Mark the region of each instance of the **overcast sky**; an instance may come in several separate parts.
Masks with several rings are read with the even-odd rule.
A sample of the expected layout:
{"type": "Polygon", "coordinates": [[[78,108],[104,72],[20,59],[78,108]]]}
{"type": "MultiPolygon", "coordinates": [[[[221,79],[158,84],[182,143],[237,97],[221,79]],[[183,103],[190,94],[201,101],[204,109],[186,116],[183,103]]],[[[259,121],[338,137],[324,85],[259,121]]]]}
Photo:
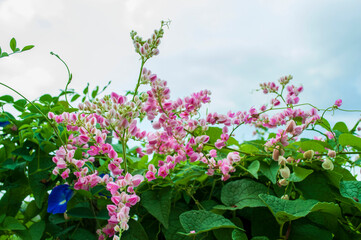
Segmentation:
{"type": "MultiPolygon", "coordinates": [[[[290,74],[294,76],[294,84],[303,85],[305,90],[300,97],[302,101],[312,102],[319,107],[329,107],[338,98],[342,98],[344,103],[343,107],[349,109],[361,109],[361,1],[335,0],[319,1],[307,0],[301,1],[283,0],[222,1],[188,0],[184,1],[146,0],[60,0],[56,1],[42,0],[0,0],[0,45],[3,50],[9,50],[8,42],[12,37],[16,38],[20,47],[33,43],[36,47],[30,51],[0,59],[0,81],[14,87],[31,99],[46,93],[56,94],[65,86],[67,79],[66,69],[55,57],[50,55],[50,51],[57,53],[67,62],[73,74],[73,81],[70,87],[80,91],[85,87],[88,81],[92,87],[103,85],[112,80],[111,90],[121,93],[134,88],[138,76],[139,62],[128,33],[133,29],[146,38],[159,26],[161,20],[172,20],[170,28],[165,30],[165,35],[160,48],[160,55],[148,62],[146,66],[163,79],[167,80],[175,99],[203,89],[212,90],[212,102],[208,107],[213,111],[222,112],[244,110],[269,102],[270,98],[254,91],[260,82],[276,81],[281,76],[290,74]]],[[[359,118],[359,114],[346,115],[339,112],[335,118],[347,120],[359,118]]],[[[10,94],[8,90],[0,87],[0,94],[10,94]]]]}

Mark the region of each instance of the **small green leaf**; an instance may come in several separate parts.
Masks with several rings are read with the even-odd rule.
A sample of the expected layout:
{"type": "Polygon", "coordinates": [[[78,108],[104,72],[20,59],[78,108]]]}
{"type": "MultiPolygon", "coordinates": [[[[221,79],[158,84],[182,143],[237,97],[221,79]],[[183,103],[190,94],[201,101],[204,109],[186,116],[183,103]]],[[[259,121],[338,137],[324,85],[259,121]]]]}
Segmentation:
{"type": "Polygon", "coordinates": [[[92,95],[91,93],[92,98],[95,98],[96,97],[99,90],[99,86],[95,86],[97,87],[92,91],[92,95]]]}
{"type": "Polygon", "coordinates": [[[3,52],[0,57],[5,57],[9,56],[8,53],[4,52],[3,52]]]}
{"type": "Polygon", "coordinates": [[[13,52],[17,51],[16,50],[16,46],[17,44],[15,38],[12,38],[10,41],[10,47],[13,52]]]}
{"type": "Polygon", "coordinates": [[[180,221],[185,231],[185,235],[191,235],[198,234],[209,231],[222,228],[237,228],[242,230],[244,229],[239,228],[233,223],[229,220],[220,215],[210,212],[203,210],[193,210],[182,213],[180,216],[180,221]],[[195,231],[195,233],[190,233],[191,231],[195,231]]]}
{"type": "Polygon", "coordinates": [[[307,176],[311,174],[314,171],[311,169],[307,169],[296,166],[295,167],[294,165],[292,174],[290,176],[289,181],[295,182],[299,182],[304,180],[307,176]]]}
{"type": "Polygon", "coordinates": [[[260,162],[257,160],[256,160],[252,162],[249,166],[247,170],[250,174],[257,179],[258,179],[258,175],[257,173],[260,167],[260,162]]]}
{"type": "Polygon", "coordinates": [[[19,222],[16,218],[9,216],[7,216],[4,221],[3,224],[3,228],[7,230],[24,230],[26,229],[24,225],[19,222]]]}
{"type": "Polygon", "coordinates": [[[232,181],[223,186],[221,193],[221,201],[226,206],[217,206],[214,208],[219,209],[235,210],[240,209],[247,207],[261,207],[265,206],[263,202],[259,199],[258,195],[262,193],[268,193],[268,190],[266,186],[260,183],[254,181],[250,179],[242,179],[240,180],[232,181]]]}
{"type": "Polygon", "coordinates": [[[42,95],[39,99],[40,102],[45,103],[51,103],[53,99],[51,95],[49,94],[44,94],[46,95],[42,95]]]}
{"type": "Polygon", "coordinates": [[[276,184],[278,171],[279,170],[279,166],[276,161],[273,161],[273,159],[269,166],[267,163],[266,163],[262,161],[261,164],[260,168],[260,172],[264,175],[274,184],[276,184]]]}
{"type": "Polygon", "coordinates": [[[361,138],[348,133],[344,133],[339,136],[339,142],[342,146],[346,146],[348,145],[353,147],[357,149],[357,150],[361,150],[361,138]]]}
{"type": "Polygon", "coordinates": [[[319,119],[316,123],[316,125],[318,125],[324,128],[325,130],[330,131],[331,129],[331,127],[329,123],[325,118],[323,118],[319,119]]]}
{"type": "Polygon", "coordinates": [[[45,229],[45,223],[42,219],[42,221],[34,223],[29,229],[29,232],[31,236],[32,240],[40,240],[42,236],[45,229]]]}
{"type": "Polygon", "coordinates": [[[20,99],[16,101],[15,101],[13,105],[14,108],[21,112],[22,112],[26,109],[25,108],[27,101],[24,99],[20,99]]]}
{"type": "Polygon", "coordinates": [[[83,94],[87,95],[86,94],[88,93],[89,89],[89,83],[87,83],[87,85],[83,91],[83,94]]]}
{"type": "Polygon", "coordinates": [[[256,146],[249,144],[243,144],[241,145],[239,150],[243,152],[250,153],[250,154],[259,152],[259,150],[256,146]]]}
{"type": "Polygon", "coordinates": [[[295,199],[297,200],[286,200],[270,195],[264,194],[260,194],[259,196],[269,208],[279,223],[282,224],[289,221],[295,220],[299,218],[304,217],[311,212],[317,211],[329,213],[335,215],[336,217],[341,216],[341,212],[339,207],[337,204],[326,202],[319,202],[316,200],[311,199],[309,200],[295,199]]]}
{"type": "Polygon", "coordinates": [[[79,94],[75,94],[71,99],[71,102],[73,102],[77,100],[80,96],[79,94]]]}
{"type": "Polygon", "coordinates": [[[4,95],[0,97],[0,100],[3,101],[7,102],[8,103],[13,103],[14,102],[14,98],[12,96],[8,95],[4,95]]]}
{"type": "Polygon", "coordinates": [[[338,122],[334,125],[333,130],[334,131],[336,131],[337,130],[343,133],[348,133],[349,131],[347,125],[343,122],[338,122]]]}
{"type": "Polygon", "coordinates": [[[247,235],[242,231],[238,229],[234,229],[232,232],[232,240],[248,240],[247,235]]]}
{"type": "Polygon", "coordinates": [[[168,187],[158,190],[151,190],[143,192],[141,196],[141,201],[142,205],[146,208],[149,213],[154,216],[157,220],[161,222],[165,228],[168,228],[169,224],[169,216],[171,204],[172,190],[172,189],[168,187]]]}
{"type": "Polygon", "coordinates": [[[30,50],[30,49],[34,48],[34,45],[27,45],[29,46],[25,46],[21,51],[22,52],[30,50]]]}

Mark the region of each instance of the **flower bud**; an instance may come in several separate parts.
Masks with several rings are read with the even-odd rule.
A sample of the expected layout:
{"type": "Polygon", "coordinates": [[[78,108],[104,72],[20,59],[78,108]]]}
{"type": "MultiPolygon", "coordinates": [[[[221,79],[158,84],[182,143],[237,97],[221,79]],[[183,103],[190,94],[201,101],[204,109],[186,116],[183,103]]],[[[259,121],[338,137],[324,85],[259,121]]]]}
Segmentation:
{"type": "Polygon", "coordinates": [[[278,161],[280,153],[281,152],[277,149],[274,149],[273,151],[272,158],[275,160],[273,161],[278,161]]]}
{"type": "Polygon", "coordinates": [[[152,52],[154,55],[158,55],[159,53],[159,49],[155,48],[157,49],[153,49],[152,52]]]}
{"type": "Polygon", "coordinates": [[[292,133],[296,126],[296,124],[294,120],[290,120],[287,124],[286,126],[286,130],[285,131],[289,133],[292,133]]]}
{"type": "Polygon", "coordinates": [[[281,179],[278,181],[278,185],[281,187],[282,186],[287,186],[288,185],[288,181],[285,179],[281,179]]]}
{"type": "Polygon", "coordinates": [[[333,150],[329,150],[328,152],[328,156],[332,158],[335,158],[336,156],[336,152],[333,150]]]}
{"type": "Polygon", "coordinates": [[[280,173],[283,178],[285,179],[289,178],[290,174],[290,169],[286,166],[285,166],[279,170],[280,173]]]}
{"type": "Polygon", "coordinates": [[[278,164],[281,165],[285,165],[286,164],[286,160],[285,157],[281,156],[279,156],[278,160],[278,164]]]}
{"type": "Polygon", "coordinates": [[[314,151],[313,150],[310,150],[306,151],[303,155],[303,156],[305,159],[309,159],[309,160],[313,158],[314,155],[314,151]]]}
{"type": "Polygon", "coordinates": [[[285,200],[289,200],[289,196],[286,194],[282,196],[281,199],[285,200]]]}
{"type": "Polygon", "coordinates": [[[326,170],[331,170],[331,172],[334,168],[333,162],[328,158],[326,158],[322,164],[322,167],[326,170]]]}
{"type": "Polygon", "coordinates": [[[285,160],[289,163],[291,163],[295,160],[294,159],[293,157],[289,157],[285,160]]]}

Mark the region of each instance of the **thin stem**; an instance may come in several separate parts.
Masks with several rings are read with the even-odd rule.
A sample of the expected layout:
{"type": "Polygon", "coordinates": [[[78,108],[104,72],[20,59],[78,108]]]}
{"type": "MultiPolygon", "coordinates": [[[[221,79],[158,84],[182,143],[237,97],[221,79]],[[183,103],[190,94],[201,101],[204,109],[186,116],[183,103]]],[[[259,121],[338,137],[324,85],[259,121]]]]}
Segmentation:
{"type": "Polygon", "coordinates": [[[138,89],[140,85],[141,77],[143,69],[143,67],[146,61],[143,57],[142,60],[139,74],[137,83],[134,93],[132,100],[133,102],[134,100],[134,99],[137,94],[138,89]]]}
{"type": "Polygon", "coordinates": [[[0,81],[0,85],[1,85],[9,89],[17,94],[27,101],[30,104],[43,116],[52,127],[54,130],[56,135],[57,135],[61,142],[66,152],[67,152],[67,149],[65,144],[61,138],[60,134],[59,133],[57,128],[39,108],[33,103],[23,95],[19,92],[11,87],[1,82],[0,81]]]}
{"type": "Polygon", "coordinates": [[[124,168],[125,172],[129,172],[127,170],[127,166],[126,151],[126,146],[125,135],[125,131],[127,130],[124,130],[122,141],[123,157],[124,164],[124,168]]]}
{"type": "Polygon", "coordinates": [[[67,102],[70,107],[72,107],[68,101],[67,96],[67,91],[68,87],[71,82],[72,78],[72,75],[69,69],[69,68],[65,62],[66,61],[64,61],[59,57],[60,56],[52,52],[49,53],[52,55],[53,55],[59,59],[65,66],[67,70],[68,74],[68,81],[66,85],[64,94],[66,102],[67,102]]]}

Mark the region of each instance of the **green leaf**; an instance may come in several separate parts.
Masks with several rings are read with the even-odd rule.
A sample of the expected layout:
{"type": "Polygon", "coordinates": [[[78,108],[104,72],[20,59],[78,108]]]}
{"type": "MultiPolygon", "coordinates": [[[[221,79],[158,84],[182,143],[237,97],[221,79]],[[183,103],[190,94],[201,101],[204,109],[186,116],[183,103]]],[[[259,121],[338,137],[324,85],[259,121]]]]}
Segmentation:
{"type": "Polygon", "coordinates": [[[214,236],[215,236],[217,240],[233,240],[232,238],[232,234],[233,230],[237,230],[239,229],[225,228],[219,228],[221,229],[216,229],[212,231],[214,236]]]}
{"type": "Polygon", "coordinates": [[[24,47],[23,48],[21,51],[22,52],[27,51],[35,47],[33,46],[35,45],[28,45],[24,47]]]}
{"type": "Polygon", "coordinates": [[[266,162],[261,162],[260,171],[263,175],[264,175],[274,184],[276,184],[278,171],[279,170],[279,166],[277,162],[272,160],[269,166],[266,162]]]}
{"type": "Polygon", "coordinates": [[[319,202],[316,200],[311,199],[309,200],[295,199],[297,200],[286,200],[270,195],[264,194],[260,194],[259,196],[269,208],[279,223],[282,224],[286,222],[295,220],[299,218],[304,217],[311,212],[317,211],[326,212],[334,215],[337,217],[341,216],[340,208],[337,204],[326,202],[319,202]]]}
{"type": "Polygon", "coordinates": [[[109,218],[109,216],[103,216],[100,211],[97,215],[94,215],[93,211],[90,208],[86,207],[76,207],[67,211],[67,214],[70,216],[80,218],[98,219],[108,220],[109,218]]]}
{"type": "Polygon", "coordinates": [[[180,204],[176,204],[171,210],[169,218],[169,225],[168,229],[163,228],[162,231],[164,235],[167,240],[185,240],[190,239],[186,236],[178,234],[178,232],[184,232],[184,230],[181,224],[179,219],[179,215],[186,211],[188,211],[187,206],[187,205],[180,204]]]}
{"type": "Polygon", "coordinates": [[[53,99],[51,95],[49,94],[44,94],[46,95],[42,95],[39,99],[40,102],[45,103],[51,103],[53,99]]]}
{"type": "Polygon", "coordinates": [[[259,199],[258,195],[264,193],[268,193],[267,187],[260,183],[254,181],[250,179],[242,179],[240,180],[232,181],[223,186],[221,193],[221,201],[226,206],[218,206],[214,208],[221,209],[225,209],[232,210],[241,209],[247,207],[262,207],[266,205],[259,199]]]}
{"type": "Polygon", "coordinates": [[[12,96],[8,95],[4,95],[0,97],[0,100],[3,101],[7,102],[8,103],[13,103],[14,102],[14,98],[12,96]]]}
{"type": "Polygon", "coordinates": [[[259,150],[256,146],[249,144],[242,144],[240,147],[239,151],[240,149],[240,151],[252,154],[252,153],[256,153],[260,152],[259,150]]]}
{"type": "Polygon", "coordinates": [[[169,224],[169,216],[171,204],[172,190],[170,187],[166,187],[168,188],[150,190],[143,192],[141,196],[141,201],[142,205],[146,208],[149,213],[154,216],[157,220],[161,222],[165,228],[168,228],[169,224]]]}
{"type": "Polygon", "coordinates": [[[323,118],[319,119],[316,123],[316,125],[318,125],[324,128],[325,130],[330,131],[331,129],[331,127],[329,123],[325,118],[323,118]]]}
{"type": "Polygon", "coordinates": [[[189,182],[198,178],[205,175],[204,172],[204,168],[200,167],[196,165],[186,164],[188,165],[183,166],[183,168],[179,171],[177,173],[173,178],[174,183],[176,184],[180,184],[187,185],[189,182]]]}
{"type": "Polygon", "coordinates": [[[336,131],[337,130],[343,133],[348,133],[349,131],[347,125],[343,122],[338,122],[334,125],[333,130],[334,131],[336,131]]]}
{"type": "Polygon", "coordinates": [[[45,223],[42,219],[42,221],[34,223],[29,229],[29,232],[31,236],[32,240],[40,240],[42,236],[45,229],[45,223]]]}
{"type": "MultiPolygon", "coordinates": [[[[210,144],[214,144],[218,139],[220,139],[222,133],[222,129],[217,127],[209,127],[207,131],[206,130],[205,135],[208,135],[210,137],[209,142],[210,144]]],[[[235,145],[239,146],[239,145],[238,141],[234,138],[233,137],[229,137],[228,142],[227,140],[227,145],[235,145]]]]}
{"type": "Polygon", "coordinates": [[[307,169],[296,166],[295,167],[294,165],[292,174],[290,176],[289,181],[295,182],[299,182],[303,181],[306,177],[312,173],[314,171],[311,169],[307,169]]]}
{"type": "Polygon", "coordinates": [[[290,236],[289,234],[289,239],[296,240],[312,240],[316,239],[319,240],[323,240],[340,239],[338,238],[333,238],[333,234],[320,226],[314,225],[310,222],[306,220],[302,219],[300,219],[300,220],[292,222],[290,236]]]}
{"type": "Polygon", "coordinates": [[[99,90],[99,86],[95,86],[97,87],[92,91],[91,95],[93,99],[94,98],[96,97],[99,90]]]}
{"type": "Polygon", "coordinates": [[[355,136],[351,134],[345,133],[344,133],[339,136],[339,142],[342,146],[346,146],[348,145],[353,147],[358,150],[361,150],[361,138],[355,136]]]}
{"type": "MultiPolygon", "coordinates": [[[[297,146],[303,150],[303,151],[314,150],[316,153],[316,151],[320,153],[325,152],[327,152],[324,145],[325,143],[321,141],[315,140],[308,140],[306,141],[296,142],[289,145],[290,146],[297,146]]],[[[329,146],[330,149],[333,147],[329,146]]]]}
{"type": "Polygon", "coordinates": [[[238,229],[234,229],[232,232],[232,240],[248,240],[247,235],[242,231],[238,229]]]}
{"type": "Polygon", "coordinates": [[[78,160],[83,158],[82,152],[81,148],[77,148],[74,154],[74,159],[78,159],[78,160]]]}
{"type": "Polygon", "coordinates": [[[31,161],[34,159],[35,155],[34,153],[30,154],[31,150],[32,151],[31,147],[29,150],[27,147],[23,146],[23,147],[18,148],[13,151],[12,152],[13,155],[22,157],[25,160],[30,162],[31,161]]]}
{"type": "Polygon", "coordinates": [[[1,214],[0,217],[0,224],[3,222],[6,216],[5,214],[1,214]]]}
{"type": "Polygon", "coordinates": [[[270,239],[278,239],[279,235],[279,225],[275,218],[271,212],[268,208],[250,208],[244,210],[248,210],[250,216],[249,218],[251,222],[252,223],[261,223],[263,224],[251,224],[251,235],[254,236],[265,236],[269,238],[270,239]]]}
{"type": "Polygon", "coordinates": [[[10,47],[13,52],[17,51],[16,50],[16,46],[17,44],[15,38],[12,38],[10,41],[10,47]]]}
{"type": "Polygon", "coordinates": [[[198,234],[209,231],[222,228],[237,228],[242,230],[244,229],[239,228],[235,225],[229,220],[220,215],[210,212],[203,210],[193,210],[182,213],[180,216],[180,221],[185,231],[185,235],[195,235],[190,233],[191,231],[195,231],[195,234],[198,234]]]}
{"type": "Polygon", "coordinates": [[[92,233],[87,230],[83,229],[84,228],[81,228],[77,229],[73,234],[72,232],[71,239],[77,240],[82,239],[92,240],[96,240],[98,238],[95,236],[96,235],[92,233]]]}
{"type": "Polygon", "coordinates": [[[337,189],[331,185],[329,184],[332,184],[326,176],[325,178],[325,173],[321,172],[314,172],[311,174],[301,182],[295,182],[295,185],[297,189],[301,191],[304,198],[307,199],[315,199],[322,202],[331,202],[335,201],[335,196],[339,195],[339,193],[337,189]]]}
{"type": "Polygon", "coordinates": [[[3,229],[6,230],[24,230],[26,229],[24,225],[19,222],[16,218],[9,216],[7,216],[4,221],[3,224],[3,229]]]}
{"type": "Polygon", "coordinates": [[[128,224],[129,224],[129,230],[128,230],[123,234],[121,239],[128,240],[148,240],[148,236],[143,227],[139,222],[132,219],[131,219],[128,224]]]}
{"type": "Polygon", "coordinates": [[[83,94],[87,95],[86,94],[88,93],[89,89],[89,83],[87,83],[87,85],[83,91],[83,94]]]}
{"type": "Polygon", "coordinates": [[[80,94],[76,94],[71,98],[71,102],[73,102],[77,100],[80,96],[80,94]]]}
{"type": "Polygon", "coordinates": [[[33,218],[38,214],[40,213],[41,209],[38,208],[36,204],[35,200],[34,200],[30,202],[27,207],[24,213],[24,218],[25,216],[24,222],[29,220],[33,218]]]}
{"type": "Polygon", "coordinates": [[[14,108],[21,112],[22,112],[26,109],[25,108],[27,101],[24,99],[20,99],[16,101],[15,101],[13,105],[14,108]]]}
{"type": "Polygon", "coordinates": [[[8,53],[4,52],[3,52],[0,57],[5,57],[9,56],[8,53]]]}
{"type": "Polygon", "coordinates": [[[252,162],[249,166],[247,170],[251,175],[257,179],[258,179],[258,175],[257,173],[260,167],[260,162],[257,160],[253,161],[252,162]]]}
{"type": "Polygon", "coordinates": [[[359,209],[360,211],[361,209],[361,203],[358,202],[361,200],[361,182],[359,181],[341,181],[340,184],[340,192],[342,196],[347,198],[352,199],[352,200],[359,209]]]}

